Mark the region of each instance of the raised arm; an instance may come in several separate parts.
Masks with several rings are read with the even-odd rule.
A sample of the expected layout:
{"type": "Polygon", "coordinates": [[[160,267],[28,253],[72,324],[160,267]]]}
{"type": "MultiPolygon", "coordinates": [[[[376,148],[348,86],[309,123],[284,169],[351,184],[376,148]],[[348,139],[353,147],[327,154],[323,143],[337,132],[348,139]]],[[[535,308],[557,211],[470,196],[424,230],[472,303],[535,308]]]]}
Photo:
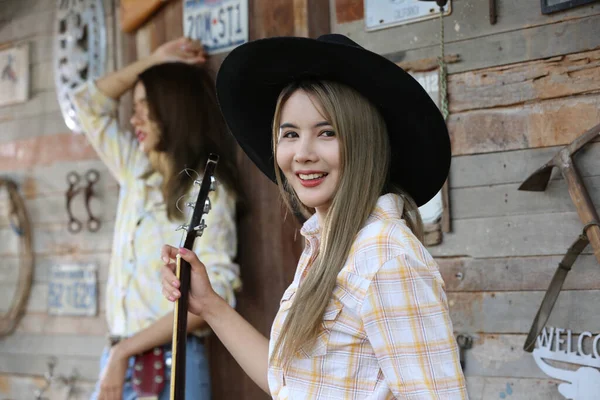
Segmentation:
{"type": "Polygon", "coordinates": [[[160,46],[149,56],[134,62],[123,68],[107,75],[97,80],[96,84],[99,90],[105,95],[113,99],[117,100],[134,85],[137,80],[138,75],[146,69],[156,64],[173,61],[184,62],[192,64],[200,64],[204,63],[206,57],[200,42],[181,37],[181,38],[168,42],[160,46]]]}
{"type": "Polygon", "coordinates": [[[117,119],[117,100],[123,93],[131,88],[137,80],[139,74],[152,65],[170,61],[175,61],[191,63],[202,63],[206,59],[200,43],[196,41],[191,41],[185,38],[181,38],[161,45],[151,56],[137,61],[94,82],[87,82],[74,89],[71,96],[77,117],[85,134],[99,156],[120,184],[125,184],[129,173],[140,173],[137,166],[143,166],[147,161],[134,137],[119,126],[117,119]]]}
{"type": "Polygon", "coordinates": [[[164,295],[171,301],[175,301],[180,295],[178,289],[179,283],[174,273],[175,265],[173,261],[178,254],[191,265],[191,284],[189,296],[189,311],[194,314],[200,316],[212,329],[245,372],[260,388],[269,394],[268,381],[268,353],[269,341],[239,314],[220,296],[213,290],[205,267],[193,252],[165,245],[162,250],[162,257],[165,262],[162,281],[164,295]]]}

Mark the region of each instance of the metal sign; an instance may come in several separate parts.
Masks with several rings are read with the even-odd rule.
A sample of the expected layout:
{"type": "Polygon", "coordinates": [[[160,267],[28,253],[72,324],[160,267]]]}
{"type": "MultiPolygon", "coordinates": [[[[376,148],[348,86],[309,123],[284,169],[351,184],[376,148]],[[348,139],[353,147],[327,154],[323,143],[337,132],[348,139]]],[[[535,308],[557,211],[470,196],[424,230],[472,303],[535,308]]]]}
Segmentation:
{"type": "MultiPolygon", "coordinates": [[[[430,2],[418,0],[364,0],[364,10],[366,30],[369,31],[387,28],[391,27],[439,17],[439,8],[435,2],[430,2]]],[[[444,8],[444,16],[451,14],[451,0],[448,0],[447,4],[444,8]]]]}
{"type": "Polygon", "coordinates": [[[206,48],[209,55],[229,51],[241,44],[246,43],[248,39],[248,0],[185,0],[183,7],[184,35],[190,38],[200,40],[206,48]]]}
{"type": "Polygon", "coordinates": [[[92,80],[105,74],[106,52],[106,31],[103,7],[103,0],[57,0],[57,8],[55,16],[54,55],[53,64],[56,90],[59,104],[67,127],[75,132],[81,132],[80,124],[76,117],[74,108],[69,97],[69,91],[88,80],[92,80]]]}
{"type": "Polygon", "coordinates": [[[541,8],[543,14],[549,14],[554,12],[566,10],[574,7],[583,5],[591,3],[598,1],[599,0],[541,0],[541,8]]]}
{"type": "Polygon", "coordinates": [[[90,264],[81,265],[75,264],[65,264],[51,267],[48,300],[48,314],[55,315],[94,316],[97,314],[98,293],[97,288],[97,266],[90,264]]]}
{"type": "Polygon", "coordinates": [[[590,332],[583,332],[578,335],[574,335],[571,330],[551,327],[543,329],[537,340],[537,348],[533,350],[533,356],[536,363],[544,373],[553,378],[566,382],[558,385],[558,392],[567,399],[578,400],[596,400],[600,391],[600,334],[594,335],[590,332]],[[556,362],[571,364],[570,368],[560,368],[556,366],[556,362]],[[548,364],[545,360],[552,361],[552,365],[548,364]],[[572,365],[578,365],[576,369],[572,369],[572,365]]]}

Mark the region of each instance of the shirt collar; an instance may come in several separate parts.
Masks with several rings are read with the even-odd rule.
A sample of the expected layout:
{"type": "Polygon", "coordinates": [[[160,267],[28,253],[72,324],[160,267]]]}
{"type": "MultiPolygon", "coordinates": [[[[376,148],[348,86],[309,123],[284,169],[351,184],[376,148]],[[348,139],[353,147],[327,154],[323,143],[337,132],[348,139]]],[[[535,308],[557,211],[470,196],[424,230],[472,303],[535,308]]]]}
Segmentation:
{"type": "MultiPolygon", "coordinates": [[[[404,206],[404,201],[398,194],[389,193],[379,197],[374,209],[366,221],[365,226],[380,220],[401,220],[404,206]]],[[[316,214],[314,214],[304,223],[300,233],[306,238],[310,237],[319,236],[321,228],[316,214]]]]}

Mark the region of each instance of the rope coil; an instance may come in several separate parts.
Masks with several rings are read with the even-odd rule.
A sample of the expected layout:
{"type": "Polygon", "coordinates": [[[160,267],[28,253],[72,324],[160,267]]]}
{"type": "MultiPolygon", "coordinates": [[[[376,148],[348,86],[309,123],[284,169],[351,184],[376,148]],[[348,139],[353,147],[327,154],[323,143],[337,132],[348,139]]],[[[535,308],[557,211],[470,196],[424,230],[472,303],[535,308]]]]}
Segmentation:
{"type": "Polygon", "coordinates": [[[10,179],[0,178],[0,188],[5,187],[8,193],[8,198],[10,202],[10,209],[8,217],[11,228],[19,238],[19,243],[18,250],[20,255],[19,262],[19,278],[14,296],[10,307],[6,313],[0,316],[0,337],[7,335],[13,332],[25,311],[31,288],[33,277],[33,270],[34,264],[33,249],[31,225],[26,210],[25,204],[23,198],[19,194],[16,183],[10,179]]]}

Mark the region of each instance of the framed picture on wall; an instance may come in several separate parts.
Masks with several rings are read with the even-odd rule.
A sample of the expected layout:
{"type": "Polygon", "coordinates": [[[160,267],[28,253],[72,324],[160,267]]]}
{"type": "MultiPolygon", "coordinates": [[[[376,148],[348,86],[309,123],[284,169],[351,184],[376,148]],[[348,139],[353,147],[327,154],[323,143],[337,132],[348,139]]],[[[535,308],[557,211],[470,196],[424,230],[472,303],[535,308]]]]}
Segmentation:
{"type": "Polygon", "coordinates": [[[22,45],[16,46],[0,50],[0,106],[27,101],[29,96],[29,83],[30,79],[29,72],[29,47],[27,43],[22,45]]]}
{"type": "Polygon", "coordinates": [[[600,0],[541,0],[541,8],[543,14],[548,14],[560,11],[569,9],[574,7],[591,3],[599,1],[600,0]]]}

